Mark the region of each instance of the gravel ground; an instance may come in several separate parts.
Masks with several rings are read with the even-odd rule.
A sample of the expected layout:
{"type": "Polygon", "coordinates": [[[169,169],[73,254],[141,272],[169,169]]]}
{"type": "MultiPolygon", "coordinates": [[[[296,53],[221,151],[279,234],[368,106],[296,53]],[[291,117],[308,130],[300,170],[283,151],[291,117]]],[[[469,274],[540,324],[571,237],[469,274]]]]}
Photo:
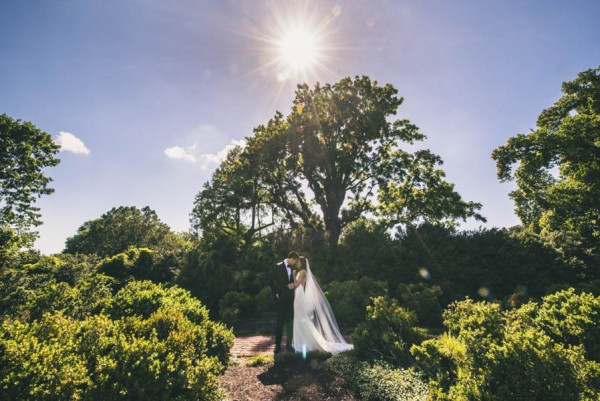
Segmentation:
{"type": "Polygon", "coordinates": [[[270,362],[260,366],[248,366],[250,359],[238,358],[237,362],[230,366],[224,375],[220,377],[221,386],[228,394],[227,401],[292,401],[309,400],[314,401],[318,400],[329,401],[352,401],[357,400],[343,385],[341,380],[320,368],[318,361],[314,360],[309,363],[304,361],[270,362]]]}

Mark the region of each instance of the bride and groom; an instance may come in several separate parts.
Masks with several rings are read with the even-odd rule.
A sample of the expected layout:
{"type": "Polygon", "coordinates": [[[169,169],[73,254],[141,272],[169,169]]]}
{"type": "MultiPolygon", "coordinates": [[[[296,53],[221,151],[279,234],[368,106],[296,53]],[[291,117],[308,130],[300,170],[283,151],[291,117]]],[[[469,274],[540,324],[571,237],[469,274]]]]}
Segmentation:
{"type": "Polygon", "coordinates": [[[286,348],[288,352],[306,352],[316,350],[326,351],[334,354],[352,349],[352,345],[347,343],[341,334],[330,306],[321,289],[313,276],[307,259],[292,251],[285,260],[275,265],[274,270],[273,290],[277,305],[275,348],[275,354],[280,353],[284,327],[286,331],[286,348]]]}

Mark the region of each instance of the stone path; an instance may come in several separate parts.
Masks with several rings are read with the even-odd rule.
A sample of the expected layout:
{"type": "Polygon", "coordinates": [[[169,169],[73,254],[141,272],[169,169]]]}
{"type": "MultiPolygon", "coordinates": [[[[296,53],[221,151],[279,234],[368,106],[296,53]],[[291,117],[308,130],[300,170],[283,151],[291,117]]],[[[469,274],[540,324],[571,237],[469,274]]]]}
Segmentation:
{"type": "Polygon", "coordinates": [[[274,346],[275,338],[271,335],[255,335],[257,336],[241,337],[236,337],[233,346],[231,350],[231,354],[238,357],[249,357],[264,354],[268,354],[272,355],[274,351],[274,346]]]}
{"type": "MultiPolygon", "coordinates": [[[[234,344],[230,352],[232,356],[241,357],[251,357],[264,354],[273,355],[275,338],[273,335],[254,335],[256,336],[235,337],[234,344]]],[[[348,343],[352,343],[350,335],[344,337],[348,343]]],[[[285,349],[285,338],[282,344],[282,348],[285,349]]]]}

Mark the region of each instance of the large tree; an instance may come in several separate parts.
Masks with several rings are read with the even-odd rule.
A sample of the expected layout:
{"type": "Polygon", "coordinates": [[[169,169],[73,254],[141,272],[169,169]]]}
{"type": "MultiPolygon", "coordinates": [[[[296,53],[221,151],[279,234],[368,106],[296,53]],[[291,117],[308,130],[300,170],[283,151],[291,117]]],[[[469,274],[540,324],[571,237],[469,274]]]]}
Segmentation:
{"type": "Polygon", "coordinates": [[[121,206],[110,210],[97,219],[84,222],[75,235],[67,239],[64,253],[70,253],[97,254],[98,256],[107,257],[115,255],[125,251],[131,247],[158,249],[171,248],[176,248],[184,241],[173,233],[167,225],[160,221],[155,211],[146,206],[141,209],[134,207],[125,207],[121,206]]]}
{"type": "Polygon", "coordinates": [[[202,190],[196,197],[191,216],[192,229],[205,237],[218,237],[222,235],[239,239],[246,246],[250,246],[255,235],[273,225],[273,208],[268,205],[268,194],[260,183],[252,165],[243,157],[243,150],[242,146],[236,146],[228,154],[219,167],[213,174],[210,181],[206,182],[202,190]]]}
{"type": "Polygon", "coordinates": [[[28,246],[32,245],[37,233],[30,229],[41,224],[39,208],[34,206],[37,199],[43,195],[51,194],[54,190],[47,186],[53,180],[44,173],[44,168],[55,166],[60,162],[55,156],[59,149],[48,133],[42,131],[29,122],[23,122],[2,114],[0,118],[0,228],[2,240],[0,248],[4,248],[7,241],[17,246],[28,246]]]}
{"type": "Polygon", "coordinates": [[[441,163],[441,159],[427,150],[412,152],[401,149],[400,144],[412,144],[425,138],[418,128],[405,119],[390,121],[403,101],[391,84],[382,86],[368,77],[343,78],[339,83],[322,85],[318,83],[312,88],[305,84],[298,86],[291,113],[286,118],[279,111],[267,124],[256,127],[239,158],[252,172],[267,201],[283,214],[292,227],[301,226],[323,233],[329,245],[336,245],[343,228],[366,214],[378,216],[393,226],[400,224],[412,224],[423,221],[449,222],[470,217],[484,219],[477,212],[479,204],[464,201],[449,183],[444,180],[444,173],[436,167],[441,163]]]}
{"type": "Polygon", "coordinates": [[[520,134],[510,138],[506,144],[494,150],[492,156],[497,163],[498,177],[501,181],[516,181],[517,189],[509,194],[515,203],[517,214],[525,226],[547,239],[571,256],[577,256],[586,261],[590,272],[597,271],[600,258],[600,67],[581,72],[576,79],[562,84],[563,96],[553,105],[541,113],[537,121],[537,128],[526,134],[520,134]]]}

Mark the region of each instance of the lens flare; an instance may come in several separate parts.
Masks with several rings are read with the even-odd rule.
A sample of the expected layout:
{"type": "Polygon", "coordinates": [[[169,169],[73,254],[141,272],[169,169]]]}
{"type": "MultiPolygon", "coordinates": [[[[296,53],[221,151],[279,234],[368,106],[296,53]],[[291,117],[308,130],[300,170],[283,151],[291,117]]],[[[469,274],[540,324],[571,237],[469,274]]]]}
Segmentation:
{"type": "Polygon", "coordinates": [[[304,70],[311,67],[318,61],[321,49],[318,37],[311,32],[305,29],[296,29],[296,30],[285,33],[279,43],[279,59],[286,67],[295,72],[304,70]]]}
{"type": "Polygon", "coordinates": [[[283,86],[287,84],[310,83],[316,81],[326,81],[328,77],[339,75],[331,68],[336,64],[341,62],[341,53],[352,47],[339,41],[344,38],[341,33],[344,29],[339,20],[342,10],[341,5],[330,8],[307,1],[274,3],[262,22],[255,26],[249,25],[251,29],[245,34],[261,43],[256,48],[260,65],[248,72],[251,74],[257,72],[264,76],[272,77],[283,86]]]}

